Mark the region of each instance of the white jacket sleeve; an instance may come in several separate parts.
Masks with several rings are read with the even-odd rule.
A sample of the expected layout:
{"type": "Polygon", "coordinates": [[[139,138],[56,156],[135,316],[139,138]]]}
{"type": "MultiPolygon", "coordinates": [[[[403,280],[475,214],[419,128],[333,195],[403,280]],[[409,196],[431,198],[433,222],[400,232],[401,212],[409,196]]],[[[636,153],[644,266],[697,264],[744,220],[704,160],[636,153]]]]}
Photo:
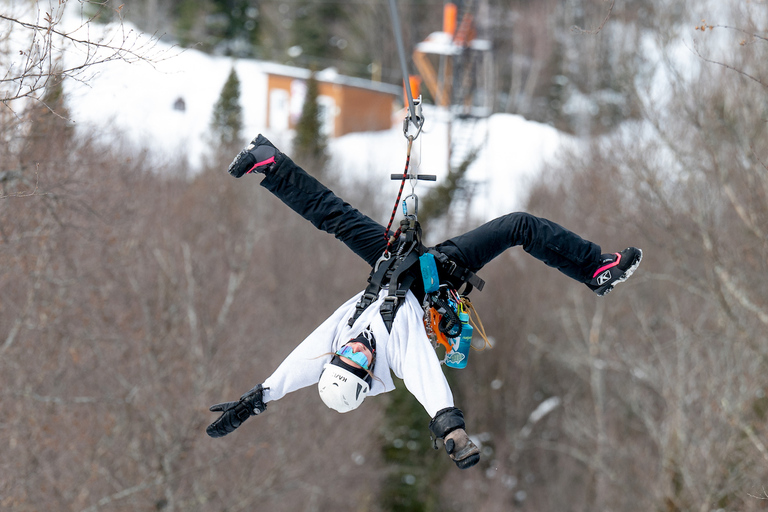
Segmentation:
{"type": "Polygon", "coordinates": [[[423,321],[423,311],[415,297],[409,292],[406,296],[406,301],[395,316],[388,346],[390,365],[395,374],[403,380],[408,390],[423,406],[432,419],[440,409],[454,406],[452,392],[443,372],[434,348],[427,337],[423,321]]]}
{"type": "Polygon", "coordinates": [[[269,377],[262,383],[265,389],[264,396],[264,402],[277,400],[289,393],[317,383],[323,370],[324,365],[331,360],[330,354],[336,351],[335,342],[341,329],[347,325],[350,307],[354,308],[359,294],[340,307],[295,348],[269,377]]]}
{"type": "Polygon", "coordinates": [[[348,326],[348,321],[361,294],[356,295],[339,308],[292,351],[264,383],[264,402],[277,400],[291,392],[317,383],[326,363],[330,361],[332,353],[368,326],[373,330],[377,341],[377,357],[370,396],[393,390],[395,386],[390,375],[390,370],[403,380],[407,388],[422,405],[431,417],[444,408],[453,406],[453,396],[433,347],[426,334],[423,322],[423,310],[414,296],[409,292],[404,303],[397,312],[391,333],[387,333],[379,312],[380,304],[387,293],[383,290],[378,300],[371,304],[352,326],[348,326]]]}

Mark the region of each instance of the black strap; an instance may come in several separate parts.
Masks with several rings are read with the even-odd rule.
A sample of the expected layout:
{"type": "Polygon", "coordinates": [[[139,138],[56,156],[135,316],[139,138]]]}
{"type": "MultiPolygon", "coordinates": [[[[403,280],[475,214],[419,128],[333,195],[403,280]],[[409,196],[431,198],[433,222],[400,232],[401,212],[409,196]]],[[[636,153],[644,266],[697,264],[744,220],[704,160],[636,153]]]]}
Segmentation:
{"type": "MultiPolygon", "coordinates": [[[[351,327],[364,311],[377,299],[385,281],[389,281],[389,291],[380,308],[380,312],[387,330],[391,331],[394,317],[416,277],[416,272],[408,272],[413,266],[419,262],[419,256],[427,252],[426,248],[421,242],[421,229],[418,221],[411,225],[404,221],[400,225],[405,227],[400,247],[401,251],[407,244],[407,249],[402,253],[392,256],[386,260],[382,260],[377,267],[373,269],[368,279],[369,284],[356,305],[355,312],[347,323],[351,327]]],[[[467,285],[462,295],[467,295],[474,287],[481,291],[486,283],[473,272],[458,265],[446,255],[434,249],[427,250],[432,254],[440,265],[445,275],[467,285]]]]}
{"type": "Polygon", "coordinates": [[[390,278],[389,289],[388,295],[385,299],[380,308],[381,315],[388,332],[391,332],[394,316],[402,303],[415,277],[413,273],[406,274],[401,281],[400,276],[418,262],[419,256],[418,251],[410,250],[394,270],[390,278]]]}
{"type": "MultiPolygon", "coordinates": [[[[429,253],[433,255],[440,264],[445,273],[463,283],[467,283],[473,287],[478,289],[481,292],[485,284],[484,280],[468,269],[460,266],[448,258],[448,256],[434,249],[429,249],[429,253]]],[[[470,291],[465,291],[464,295],[468,294],[470,291]]]]}
{"type": "Polygon", "coordinates": [[[391,269],[396,261],[396,257],[390,257],[389,259],[381,261],[378,266],[370,273],[368,281],[369,283],[360,299],[356,305],[356,309],[354,315],[349,319],[348,324],[351,327],[367,307],[377,299],[387,274],[391,269]]]}

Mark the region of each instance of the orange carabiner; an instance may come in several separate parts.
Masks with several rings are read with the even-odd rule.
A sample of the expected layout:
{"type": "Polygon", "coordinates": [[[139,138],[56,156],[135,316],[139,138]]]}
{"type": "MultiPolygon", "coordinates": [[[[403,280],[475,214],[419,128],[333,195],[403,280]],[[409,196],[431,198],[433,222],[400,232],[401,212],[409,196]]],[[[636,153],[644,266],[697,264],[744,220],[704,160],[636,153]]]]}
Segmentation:
{"type": "Polygon", "coordinates": [[[429,308],[429,320],[431,329],[435,336],[437,342],[444,346],[447,354],[452,350],[452,345],[447,339],[444,333],[441,332],[439,328],[439,324],[442,317],[434,308],[429,308]]]}

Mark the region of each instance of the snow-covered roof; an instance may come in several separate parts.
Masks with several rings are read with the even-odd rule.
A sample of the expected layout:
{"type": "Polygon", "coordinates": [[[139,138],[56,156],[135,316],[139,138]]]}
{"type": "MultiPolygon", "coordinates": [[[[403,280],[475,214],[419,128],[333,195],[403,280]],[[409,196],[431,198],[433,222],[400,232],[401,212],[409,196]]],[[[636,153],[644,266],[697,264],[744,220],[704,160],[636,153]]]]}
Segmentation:
{"type": "MultiPolygon", "coordinates": [[[[462,52],[463,47],[455,43],[451,34],[444,32],[432,32],[423,42],[416,44],[416,50],[423,53],[441,55],[457,55],[462,52]]],[[[474,39],[469,44],[469,48],[478,51],[487,51],[491,49],[490,40],[474,39]]]]}
{"type": "MultiPolygon", "coordinates": [[[[321,82],[330,83],[376,91],[397,96],[402,96],[402,87],[386,83],[373,81],[361,78],[342,75],[334,68],[327,68],[316,73],[316,79],[321,82]]],[[[310,77],[311,71],[307,69],[286,65],[271,62],[261,61],[260,66],[264,72],[269,74],[289,77],[306,80],[310,77]]]]}

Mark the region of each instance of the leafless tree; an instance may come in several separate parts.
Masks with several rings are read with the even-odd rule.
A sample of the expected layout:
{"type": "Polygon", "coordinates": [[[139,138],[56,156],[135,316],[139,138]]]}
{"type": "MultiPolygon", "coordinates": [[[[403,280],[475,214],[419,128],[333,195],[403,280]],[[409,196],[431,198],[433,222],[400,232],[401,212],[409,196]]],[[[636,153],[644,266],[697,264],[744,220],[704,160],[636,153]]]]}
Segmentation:
{"type": "Polygon", "coordinates": [[[114,7],[118,21],[107,26],[100,25],[95,15],[87,15],[88,8],[111,8],[109,2],[88,1],[75,3],[64,0],[59,2],[4,2],[7,8],[0,16],[3,26],[0,36],[0,58],[3,63],[4,73],[0,78],[0,100],[6,108],[13,110],[12,103],[23,98],[40,100],[43,92],[54,81],[73,79],[86,81],[97,65],[110,61],[119,60],[129,63],[139,61],[156,62],[166,56],[156,50],[156,38],[143,36],[122,23],[119,15],[121,7],[114,7]]]}

